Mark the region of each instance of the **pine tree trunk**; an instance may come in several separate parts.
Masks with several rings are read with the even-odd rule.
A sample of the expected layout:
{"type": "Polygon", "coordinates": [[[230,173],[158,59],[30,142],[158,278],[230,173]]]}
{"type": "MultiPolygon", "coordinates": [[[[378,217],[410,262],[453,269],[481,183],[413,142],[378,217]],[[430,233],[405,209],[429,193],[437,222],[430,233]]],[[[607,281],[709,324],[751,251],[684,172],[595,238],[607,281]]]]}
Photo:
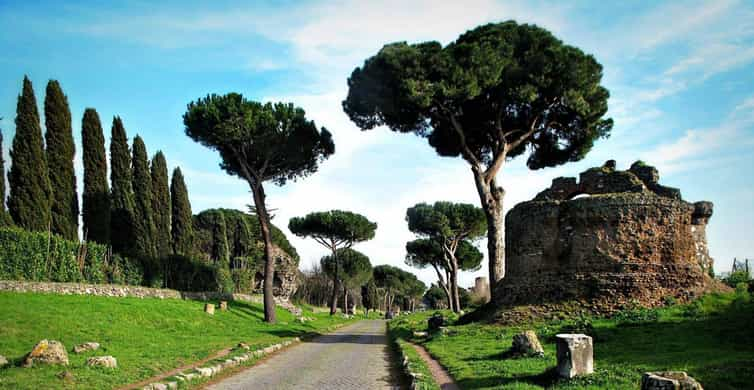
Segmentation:
{"type": "Polygon", "coordinates": [[[269,323],[276,323],[275,305],[273,293],[273,286],[274,270],[275,266],[272,254],[272,242],[269,224],[269,216],[266,209],[264,188],[261,183],[256,183],[251,186],[257,215],[264,244],[265,271],[263,287],[265,321],[269,323]]]}
{"type": "Polygon", "coordinates": [[[497,284],[505,275],[505,249],[504,230],[503,207],[504,190],[496,185],[496,181],[493,179],[488,182],[485,180],[484,175],[478,167],[471,167],[480,199],[482,208],[486,216],[487,228],[487,241],[489,265],[489,275],[491,295],[493,295],[497,284]]]}
{"type": "Polygon", "coordinates": [[[333,288],[331,297],[330,302],[330,316],[334,315],[337,311],[337,298],[339,291],[339,266],[337,256],[337,252],[334,246],[332,246],[333,258],[335,261],[335,271],[333,281],[333,288]]]}
{"type": "Polygon", "coordinates": [[[349,315],[348,306],[348,291],[346,286],[344,284],[344,289],[343,287],[344,293],[344,306],[343,313],[347,315],[348,313],[349,315]]]}
{"type": "Polygon", "coordinates": [[[461,309],[460,305],[460,301],[458,291],[457,274],[458,270],[454,260],[452,265],[452,269],[450,275],[450,286],[453,306],[452,311],[456,313],[459,313],[461,309]]]}

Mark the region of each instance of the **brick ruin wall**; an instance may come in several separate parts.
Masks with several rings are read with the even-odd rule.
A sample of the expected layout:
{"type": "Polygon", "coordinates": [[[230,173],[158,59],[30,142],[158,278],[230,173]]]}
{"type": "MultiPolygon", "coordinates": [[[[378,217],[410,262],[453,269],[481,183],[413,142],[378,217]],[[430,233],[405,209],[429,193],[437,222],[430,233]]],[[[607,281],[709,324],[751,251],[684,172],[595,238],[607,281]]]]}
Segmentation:
{"type": "Polygon", "coordinates": [[[493,301],[501,307],[578,301],[593,312],[609,312],[638,303],[644,306],[659,306],[667,296],[686,301],[708,290],[714,283],[708,274],[713,264],[707,249],[705,228],[712,213],[712,202],[689,203],[682,200],[679,190],[658,185],[659,176],[656,169],[637,161],[628,171],[617,171],[612,160],[604,166],[588,170],[580,175],[579,183],[575,178],[560,178],[553,180],[553,185],[532,200],[515,206],[506,216],[506,275],[497,287],[493,301]]]}

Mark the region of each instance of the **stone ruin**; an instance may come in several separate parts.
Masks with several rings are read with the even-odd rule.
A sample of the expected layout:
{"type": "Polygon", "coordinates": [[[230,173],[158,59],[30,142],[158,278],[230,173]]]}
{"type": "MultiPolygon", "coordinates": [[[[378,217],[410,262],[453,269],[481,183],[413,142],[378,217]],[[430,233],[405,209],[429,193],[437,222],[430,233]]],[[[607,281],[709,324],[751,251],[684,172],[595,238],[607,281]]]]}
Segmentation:
{"type": "Polygon", "coordinates": [[[712,264],[707,248],[705,228],[713,212],[713,203],[704,201],[693,203],[684,202],[678,189],[660,185],[658,170],[637,160],[627,171],[617,170],[612,159],[603,166],[582,172],[578,181],[571,177],[554,179],[551,187],[541,192],[533,200],[517,204],[506,216],[506,274],[497,287],[493,299],[497,306],[544,305],[573,302],[593,312],[608,313],[631,305],[660,306],[668,296],[682,302],[697,296],[717,284],[710,276],[712,264]]]}
{"type": "MultiPolygon", "coordinates": [[[[281,248],[273,244],[272,253],[275,263],[275,269],[273,279],[273,294],[276,299],[281,300],[288,301],[297,289],[298,273],[298,262],[291,256],[281,248]]],[[[254,293],[262,294],[264,277],[264,262],[260,261],[256,266],[256,271],[254,279],[254,293]]]]}

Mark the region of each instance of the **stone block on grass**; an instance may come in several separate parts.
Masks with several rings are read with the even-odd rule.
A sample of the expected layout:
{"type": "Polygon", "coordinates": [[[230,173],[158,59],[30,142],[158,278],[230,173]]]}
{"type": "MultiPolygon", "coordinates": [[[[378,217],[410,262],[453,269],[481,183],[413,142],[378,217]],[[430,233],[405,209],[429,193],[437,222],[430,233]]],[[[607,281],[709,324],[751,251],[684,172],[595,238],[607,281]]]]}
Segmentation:
{"type": "Polygon", "coordinates": [[[592,337],[582,334],[556,334],[557,373],[560,377],[567,378],[591,374],[594,372],[593,351],[592,337]]]}
{"type": "Polygon", "coordinates": [[[209,314],[213,315],[215,311],[215,305],[213,304],[207,303],[206,305],[205,303],[204,311],[209,314]]]}

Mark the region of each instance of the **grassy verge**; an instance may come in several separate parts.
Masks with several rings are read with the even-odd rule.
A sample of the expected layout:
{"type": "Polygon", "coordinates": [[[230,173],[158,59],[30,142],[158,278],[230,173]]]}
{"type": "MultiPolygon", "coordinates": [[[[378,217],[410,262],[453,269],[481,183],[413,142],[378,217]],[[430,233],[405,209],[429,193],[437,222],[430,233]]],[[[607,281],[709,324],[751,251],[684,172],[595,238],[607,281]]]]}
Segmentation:
{"type": "MultiPolygon", "coordinates": [[[[747,293],[737,294],[711,294],[689,305],[678,305],[654,310],[638,309],[624,311],[609,319],[585,317],[510,327],[482,324],[450,326],[447,334],[438,333],[425,340],[413,340],[422,344],[444,366],[463,389],[537,389],[544,388],[567,389],[637,389],[643,372],[659,370],[685,370],[709,389],[738,389],[750,387],[754,380],[754,332],[752,328],[754,305],[747,293]],[[554,335],[563,332],[589,333],[594,339],[596,373],[590,376],[568,380],[557,379],[552,370],[556,364],[554,335]],[[545,349],[545,358],[510,358],[506,353],[510,347],[513,335],[524,329],[535,329],[545,349]]],[[[402,337],[410,338],[414,331],[426,331],[426,320],[434,312],[425,312],[399,318],[391,322],[391,330],[402,337]]]]}
{"type": "Polygon", "coordinates": [[[230,301],[230,310],[209,315],[203,312],[203,302],[193,301],[56,295],[1,292],[0,298],[0,352],[14,364],[0,370],[0,388],[28,389],[47,388],[113,388],[140,381],[170,370],[205,358],[220,350],[231,347],[242,341],[254,349],[323,330],[348,320],[323,313],[304,312],[304,316],[315,320],[299,323],[292,314],[284,310],[278,310],[278,323],[274,325],[264,324],[262,305],[230,301]],[[22,368],[17,365],[37,341],[45,338],[61,341],[69,351],[70,366],[66,367],[56,366],[22,368]],[[89,356],[113,355],[118,361],[118,369],[87,368],[84,363],[89,356]],[[100,342],[101,346],[99,350],[78,355],[70,352],[73,346],[88,341],[100,342]],[[62,375],[67,370],[71,375],[62,375]]]}

